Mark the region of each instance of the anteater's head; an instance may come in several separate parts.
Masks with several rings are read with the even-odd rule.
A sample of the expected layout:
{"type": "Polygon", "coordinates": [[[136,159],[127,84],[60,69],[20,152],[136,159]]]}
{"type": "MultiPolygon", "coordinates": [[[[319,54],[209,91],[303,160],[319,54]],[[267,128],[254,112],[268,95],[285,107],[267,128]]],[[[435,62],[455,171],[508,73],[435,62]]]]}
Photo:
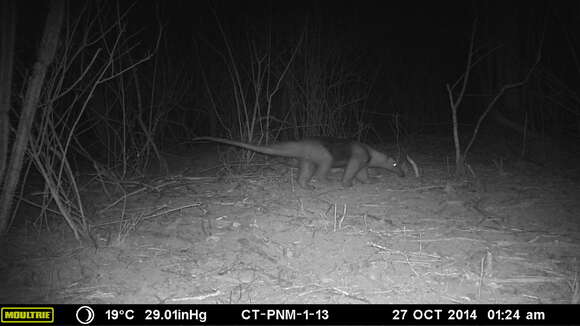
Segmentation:
{"type": "Polygon", "coordinates": [[[405,177],[405,174],[401,167],[395,159],[381,152],[374,151],[370,153],[371,157],[369,164],[370,167],[376,167],[385,169],[394,173],[401,177],[405,177]]]}

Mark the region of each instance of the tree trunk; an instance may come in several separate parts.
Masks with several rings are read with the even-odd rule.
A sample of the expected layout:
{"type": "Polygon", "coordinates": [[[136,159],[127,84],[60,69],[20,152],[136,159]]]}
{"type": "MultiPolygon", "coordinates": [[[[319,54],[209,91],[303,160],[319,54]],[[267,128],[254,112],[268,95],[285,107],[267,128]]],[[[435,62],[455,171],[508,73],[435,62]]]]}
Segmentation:
{"type": "Polygon", "coordinates": [[[30,132],[35,116],[46,73],[55,56],[56,51],[58,46],[59,36],[64,17],[64,0],[51,0],[44,31],[37,54],[38,58],[33,67],[31,75],[28,81],[25,95],[23,101],[19,122],[8,165],[0,194],[0,234],[6,233],[8,227],[14,194],[17,188],[23,163],[24,157],[30,136],[30,132]]]}
{"type": "Polygon", "coordinates": [[[14,0],[7,0],[1,2],[0,31],[0,115],[0,189],[4,183],[9,148],[8,144],[9,134],[9,117],[11,98],[13,57],[14,51],[15,19],[16,15],[15,4],[14,0]]]}

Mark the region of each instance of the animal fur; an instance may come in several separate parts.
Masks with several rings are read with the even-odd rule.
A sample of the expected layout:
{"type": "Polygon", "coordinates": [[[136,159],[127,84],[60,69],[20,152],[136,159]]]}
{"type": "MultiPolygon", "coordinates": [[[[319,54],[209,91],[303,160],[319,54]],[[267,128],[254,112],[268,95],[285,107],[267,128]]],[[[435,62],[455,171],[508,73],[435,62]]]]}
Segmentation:
{"type": "Polygon", "coordinates": [[[314,173],[319,182],[327,182],[326,176],[332,167],[344,167],[344,173],[342,179],[343,186],[348,187],[352,186],[354,177],[362,183],[370,183],[367,168],[382,168],[395,173],[401,177],[405,176],[404,172],[398,165],[396,160],[374,149],[367,145],[353,140],[324,137],[310,138],[302,140],[281,142],[266,146],[261,146],[215,137],[200,137],[192,140],[207,140],[226,144],[269,155],[298,158],[299,164],[299,170],[297,183],[304,189],[315,189],[309,182],[314,173]]]}

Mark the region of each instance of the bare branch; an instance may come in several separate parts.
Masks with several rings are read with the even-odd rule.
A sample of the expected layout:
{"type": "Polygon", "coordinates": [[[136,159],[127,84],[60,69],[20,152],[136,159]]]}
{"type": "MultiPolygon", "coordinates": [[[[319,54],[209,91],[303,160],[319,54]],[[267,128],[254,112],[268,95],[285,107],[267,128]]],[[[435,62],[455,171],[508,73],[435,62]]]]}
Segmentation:
{"type": "Polygon", "coordinates": [[[506,91],[525,85],[530,79],[533,72],[541,60],[541,51],[542,47],[540,46],[536,60],[532,66],[531,66],[523,80],[513,83],[504,85],[494,97],[487,106],[484,112],[479,117],[475,127],[470,141],[466,147],[463,155],[467,156],[468,153],[474,142],[480,127],[483,121],[487,115],[495,105],[497,101],[501,98],[506,91]]]}

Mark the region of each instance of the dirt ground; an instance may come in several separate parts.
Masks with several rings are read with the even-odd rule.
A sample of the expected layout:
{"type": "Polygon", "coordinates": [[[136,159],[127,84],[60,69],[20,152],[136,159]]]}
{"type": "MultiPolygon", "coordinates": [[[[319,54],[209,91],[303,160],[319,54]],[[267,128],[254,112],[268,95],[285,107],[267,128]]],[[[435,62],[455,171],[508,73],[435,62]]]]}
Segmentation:
{"type": "Polygon", "coordinates": [[[565,303],[578,302],[580,260],[580,165],[575,164],[565,169],[554,169],[480,153],[471,157],[471,166],[475,176],[461,181],[450,177],[451,148],[447,147],[444,154],[433,145],[425,144],[410,153],[421,169],[422,177],[401,178],[387,172],[372,171],[376,183],[344,189],[339,184],[340,171],[333,171],[331,186],[318,186],[314,192],[297,188],[291,181],[297,170],[275,162],[254,165],[241,169],[225,169],[212,146],[196,156],[172,156],[169,160],[173,172],[170,176],[142,178],[123,183],[125,197],[112,182],[108,184],[109,197],[105,196],[102,185],[94,180],[83,187],[98,249],[78,243],[58,217],[47,223],[31,222],[17,226],[1,243],[0,266],[0,303],[407,303],[565,303]]]}

